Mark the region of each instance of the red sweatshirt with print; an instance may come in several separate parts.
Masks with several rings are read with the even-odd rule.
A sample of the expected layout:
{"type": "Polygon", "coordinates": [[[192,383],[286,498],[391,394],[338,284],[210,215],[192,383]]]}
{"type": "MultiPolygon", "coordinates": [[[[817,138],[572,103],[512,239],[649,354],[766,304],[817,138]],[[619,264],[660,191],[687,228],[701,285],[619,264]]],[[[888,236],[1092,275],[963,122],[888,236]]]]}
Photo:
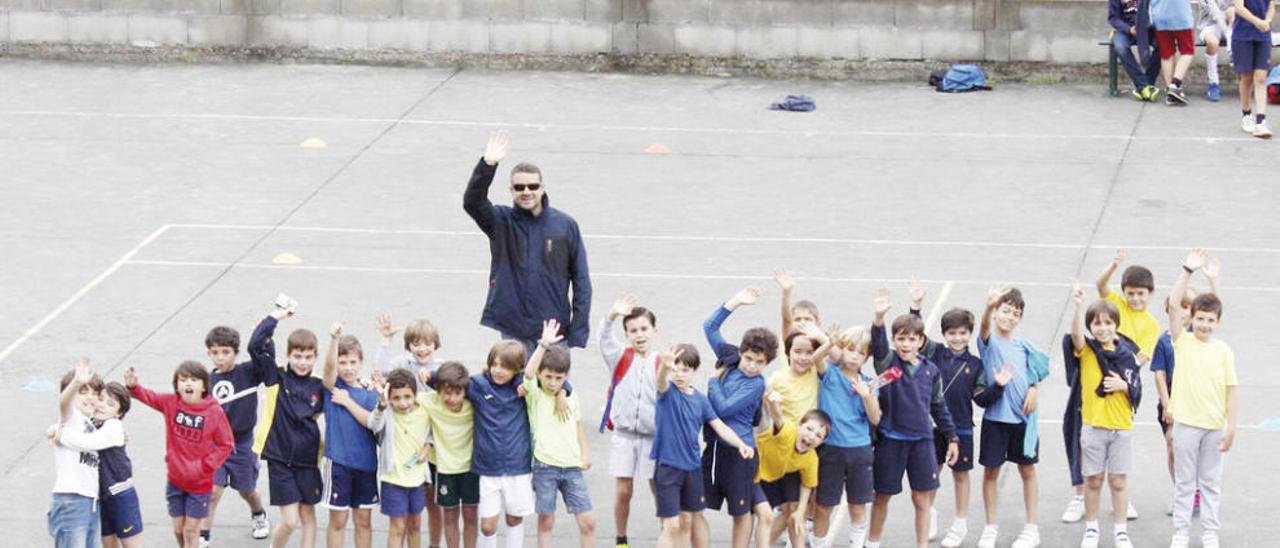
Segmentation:
{"type": "Polygon", "coordinates": [[[229,423],[221,406],[213,397],[209,396],[194,404],[187,404],[176,394],[159,394],[138,385],[129,390],[133,398],[162,413],[166,422],[166,462],[169,482],[178,488],[192,494],[211,493],[215,472],[225,461],[234,449],[234,439],[229,423]]]}

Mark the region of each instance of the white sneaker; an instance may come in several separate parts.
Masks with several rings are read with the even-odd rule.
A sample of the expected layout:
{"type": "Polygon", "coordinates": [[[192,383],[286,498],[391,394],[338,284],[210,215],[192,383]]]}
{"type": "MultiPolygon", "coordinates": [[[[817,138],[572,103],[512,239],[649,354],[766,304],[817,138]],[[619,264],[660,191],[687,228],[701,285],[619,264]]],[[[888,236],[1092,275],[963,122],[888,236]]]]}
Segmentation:
{"type": "Polygon", "coordinates": [[[867,535],[867,528],[863,527],[851,526],[849,532],[849,546],[852,548],[862,548],[865,546],[867,535]]]}
{"type": "Polygon", "coordinates": [[[1085,530],[1080,544],[1080,548],[1098,548],[1099,545],[1100,531],[1095,528],[1090,527],[1085,530]]]}
{"type": "Polygon", "coordinates": [[[1139,514],[1137,510],[1130,502],[1127,507],[1127,511],[1126,518],[1130,521],[1139,519],[1139,514]]]}
{"type": "Polygon", "coordinates": [[[1202,544],[1203,548],[1219,548],[1219,538],[1216,532],[1205,532],[1202,537],[1202,544]]]}
{"type": "Polygon", "coordinates": [[[202,537],[199,539],[198,546],[200,548],[209,548],[210,546],[210,541],[202,537]]]}
{"type": "Polygon", "coordinates": [[[265,512],[260,515],[251,517],[251,521],[252,537],[255,539],[265,539],[270,535],[271,531],[270,522],[265,512]]]}
{"type": "Polygon", "coordinates": [[[998,537],[998,527],[989,525],[983,528],[979,540],[977,544],[977,548],[995,548],[998,537]]]}
{"type": "Polygon", "coordinates": [[[1065,523],[1075,523],[1080,521],[1083,517],[1085,510],[1084,500],[1082,496],[1075,496],[1070,501],[1061,517],[1061,521],[1065,523]]]}
{"type": "Polygon", "coordinates": [[[1188,548],[1189,542],[1189,536],[1185,533],[1175,533],[1172,538],[1170,545],[1170,548],[1188,548]]]}
{"type": "Polygon", "coordinates": [[[963,522],[954,522],[941,542],[942,548],[957,548],[962,545],[967,535],[967,525],[963,522]]]}
{"type": "Polygon", "coordinates": [[[1024,528],[1012,544],[1012,548],[1036,548],[1040,546],[1040,537],[1038,529],[1031,529],[1024,527],[1024,528]]]}
{"type": "Polygon", "coordinates": [[[938,514],[934,507],[930,507],[929,514],[928,540],[931,542],[936,540],[938,532],[937,522],[938,514]]]}
{"type": "Polygon", "coordinates": [[[1119,531],[1115,533],[1114,540],[1114,544],[1115,548],[1133,548],[1133,545],[1127,531],[1119,531]]]}
{"type": "Polygon", "coordinates": [[[1253,136],[1264,139],[1270,139],[1274,133],[1267,127],[1266,121],[1255,124],[1252,134],[1253,136]]]}
{"type": "Polygon", "coordinates": [[[1255,127],[1255,117],[1251,114],[1247,114],[1249,115],[1244,115],[1241,121],[1241,127],[1242,131],[1246,133],[1253,134],[1255,127]]]}

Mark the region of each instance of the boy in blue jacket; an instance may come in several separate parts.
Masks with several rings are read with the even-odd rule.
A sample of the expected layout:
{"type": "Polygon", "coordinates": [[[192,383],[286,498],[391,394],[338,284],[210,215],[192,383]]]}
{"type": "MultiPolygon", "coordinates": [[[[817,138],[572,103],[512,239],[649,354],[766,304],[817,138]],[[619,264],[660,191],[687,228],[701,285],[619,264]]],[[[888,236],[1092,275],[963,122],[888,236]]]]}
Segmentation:
{"type": "Polygon", "coordinates": [[[1135,100],[1154,102],[1159,94],[1159,90],[1154,84],[1160,70],[1160,57],[1154,49],[1156,39],[1148,14],[1149,8],[1147,0],[1109,0],[1108,21],[1113,29],[1112,45],[1126,73],[1135,86],[1131,93],[1135,100]],[[1136,46],[1138,53],[1136,57],[1131,49],[1136,46]]]}

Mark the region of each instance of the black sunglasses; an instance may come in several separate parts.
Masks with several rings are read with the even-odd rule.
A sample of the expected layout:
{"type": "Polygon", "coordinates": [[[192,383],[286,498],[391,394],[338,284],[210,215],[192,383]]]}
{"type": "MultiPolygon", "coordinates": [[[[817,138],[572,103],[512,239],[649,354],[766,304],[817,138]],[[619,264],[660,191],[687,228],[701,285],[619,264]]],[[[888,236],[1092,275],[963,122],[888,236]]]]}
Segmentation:
{"type": "Polygon", "coordinates": [[[512,189],[517,192],[524,192],[526,189],[530,191],[538,191],[541,187],[541,183],[535,183],[533,184],[512,184],[512,189]]]}

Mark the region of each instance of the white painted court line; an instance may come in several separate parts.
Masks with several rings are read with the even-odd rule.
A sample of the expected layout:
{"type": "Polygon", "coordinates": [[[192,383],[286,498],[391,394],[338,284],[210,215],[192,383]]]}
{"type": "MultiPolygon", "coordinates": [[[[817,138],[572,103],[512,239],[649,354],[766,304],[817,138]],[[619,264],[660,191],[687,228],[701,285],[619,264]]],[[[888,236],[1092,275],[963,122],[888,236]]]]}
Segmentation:
{"type": "MultiPolygon", "coordinates": [[[[241,262],[236,263],[209,261],[180,261],[140,259],[127,261],[129,265],[175,267],[225,268],[231,266],[238,268],[272,270],[288,270],[409,274],[473,275],[489,275],[488,270],[361,266],[329,265],[285,265],[241,262]]],[[[707,280],[768,281],[774,278],[770,275],[750,275],[681,273],[607,272],[592,271],[591,277],[612,278],[679,280],[707,280]]],[[[974,285],[988,287],[1003,284],[1021,287],[1069,288],[1073,284],[1065,282],[1012,281],[988,280],[943,280],[917,279],[920,283],[931,284],[974,285]]],[[[904,284],[910,280],[906,278],[867,278],[810,276],[806,277],[796,277],[797,281],[829,283],[904,284]]],[[[1280,293],[1280,287],[1223,287],[1223,291],[1247,291],[1280,293]]],[[[936,319],[930,313],[930,325],[936,319]]],[[[1164,285],[1157,289],[1168,289],[1164,285]]]]}
{"type": "Polygon", "coordinates": [[[502,121],[494,122],[459,120],[403,120],[387,118],[292,116],[200,113],[139,113],[72,111],[26,110],[0,112],[4,116],[45,116],[122,119],[165,119],[188,120],[278,122],[386,124],[394,122],[403,125],[533,129],[540,130],[617,132],[657,132],[722,135],[729,134],[752,135],[768,135],[788,137],[888,137],[937,139],[1064,140],[1167,141],[1207,143],[1220,142],[1255,142],[1254,138],[1240,137],[1170,136],[1162,135],[1138,136],[1127,134],[1083,134],[1079,135],[1027,133],[932,132],[762,129],[758,128],[723,128],[625,125],[545,124],[502,121]]]}
{"type": "MultiPolygon", "coordinates": [[[[601,240],[671,241],[730,243],[795,243],[892,246],[924,246],[980,248],[1029,248],[1075,250],[1083,250],[1086,246],[1081,244],[1022,242],[919,240],[828,238],[747,237],[739,236],[692,235],[603,234],[584,234],[583,238],[601,240]]],[[[484,237],[481,231],[342,227],[244,225],[222,224],[174,223],[171,228],[230,230],[266,230],[363,234],[383,234],[484,237]]],[[[1089,249],[1113,250],[1120,247],[1130,250],[1173,251],[1186,251],[1189,246],[1124,246],[1112,244],[1094,244],[1089,249]]],[[[1272,253],[1280,254],[1280,248],[1226,247],[1210,247],[1211,252],[1272,253]]]]}
{"type": "Polygon", "coordinates": [[[114,262],[106,269],[28,329],[0,353],[0,362],[2,362],[18,348],[28,340],[39,332],[96,287],[127,263],[144,248],[162,235],[169,229],[171,225],[165,224],[158,228],[114,262]]]}

